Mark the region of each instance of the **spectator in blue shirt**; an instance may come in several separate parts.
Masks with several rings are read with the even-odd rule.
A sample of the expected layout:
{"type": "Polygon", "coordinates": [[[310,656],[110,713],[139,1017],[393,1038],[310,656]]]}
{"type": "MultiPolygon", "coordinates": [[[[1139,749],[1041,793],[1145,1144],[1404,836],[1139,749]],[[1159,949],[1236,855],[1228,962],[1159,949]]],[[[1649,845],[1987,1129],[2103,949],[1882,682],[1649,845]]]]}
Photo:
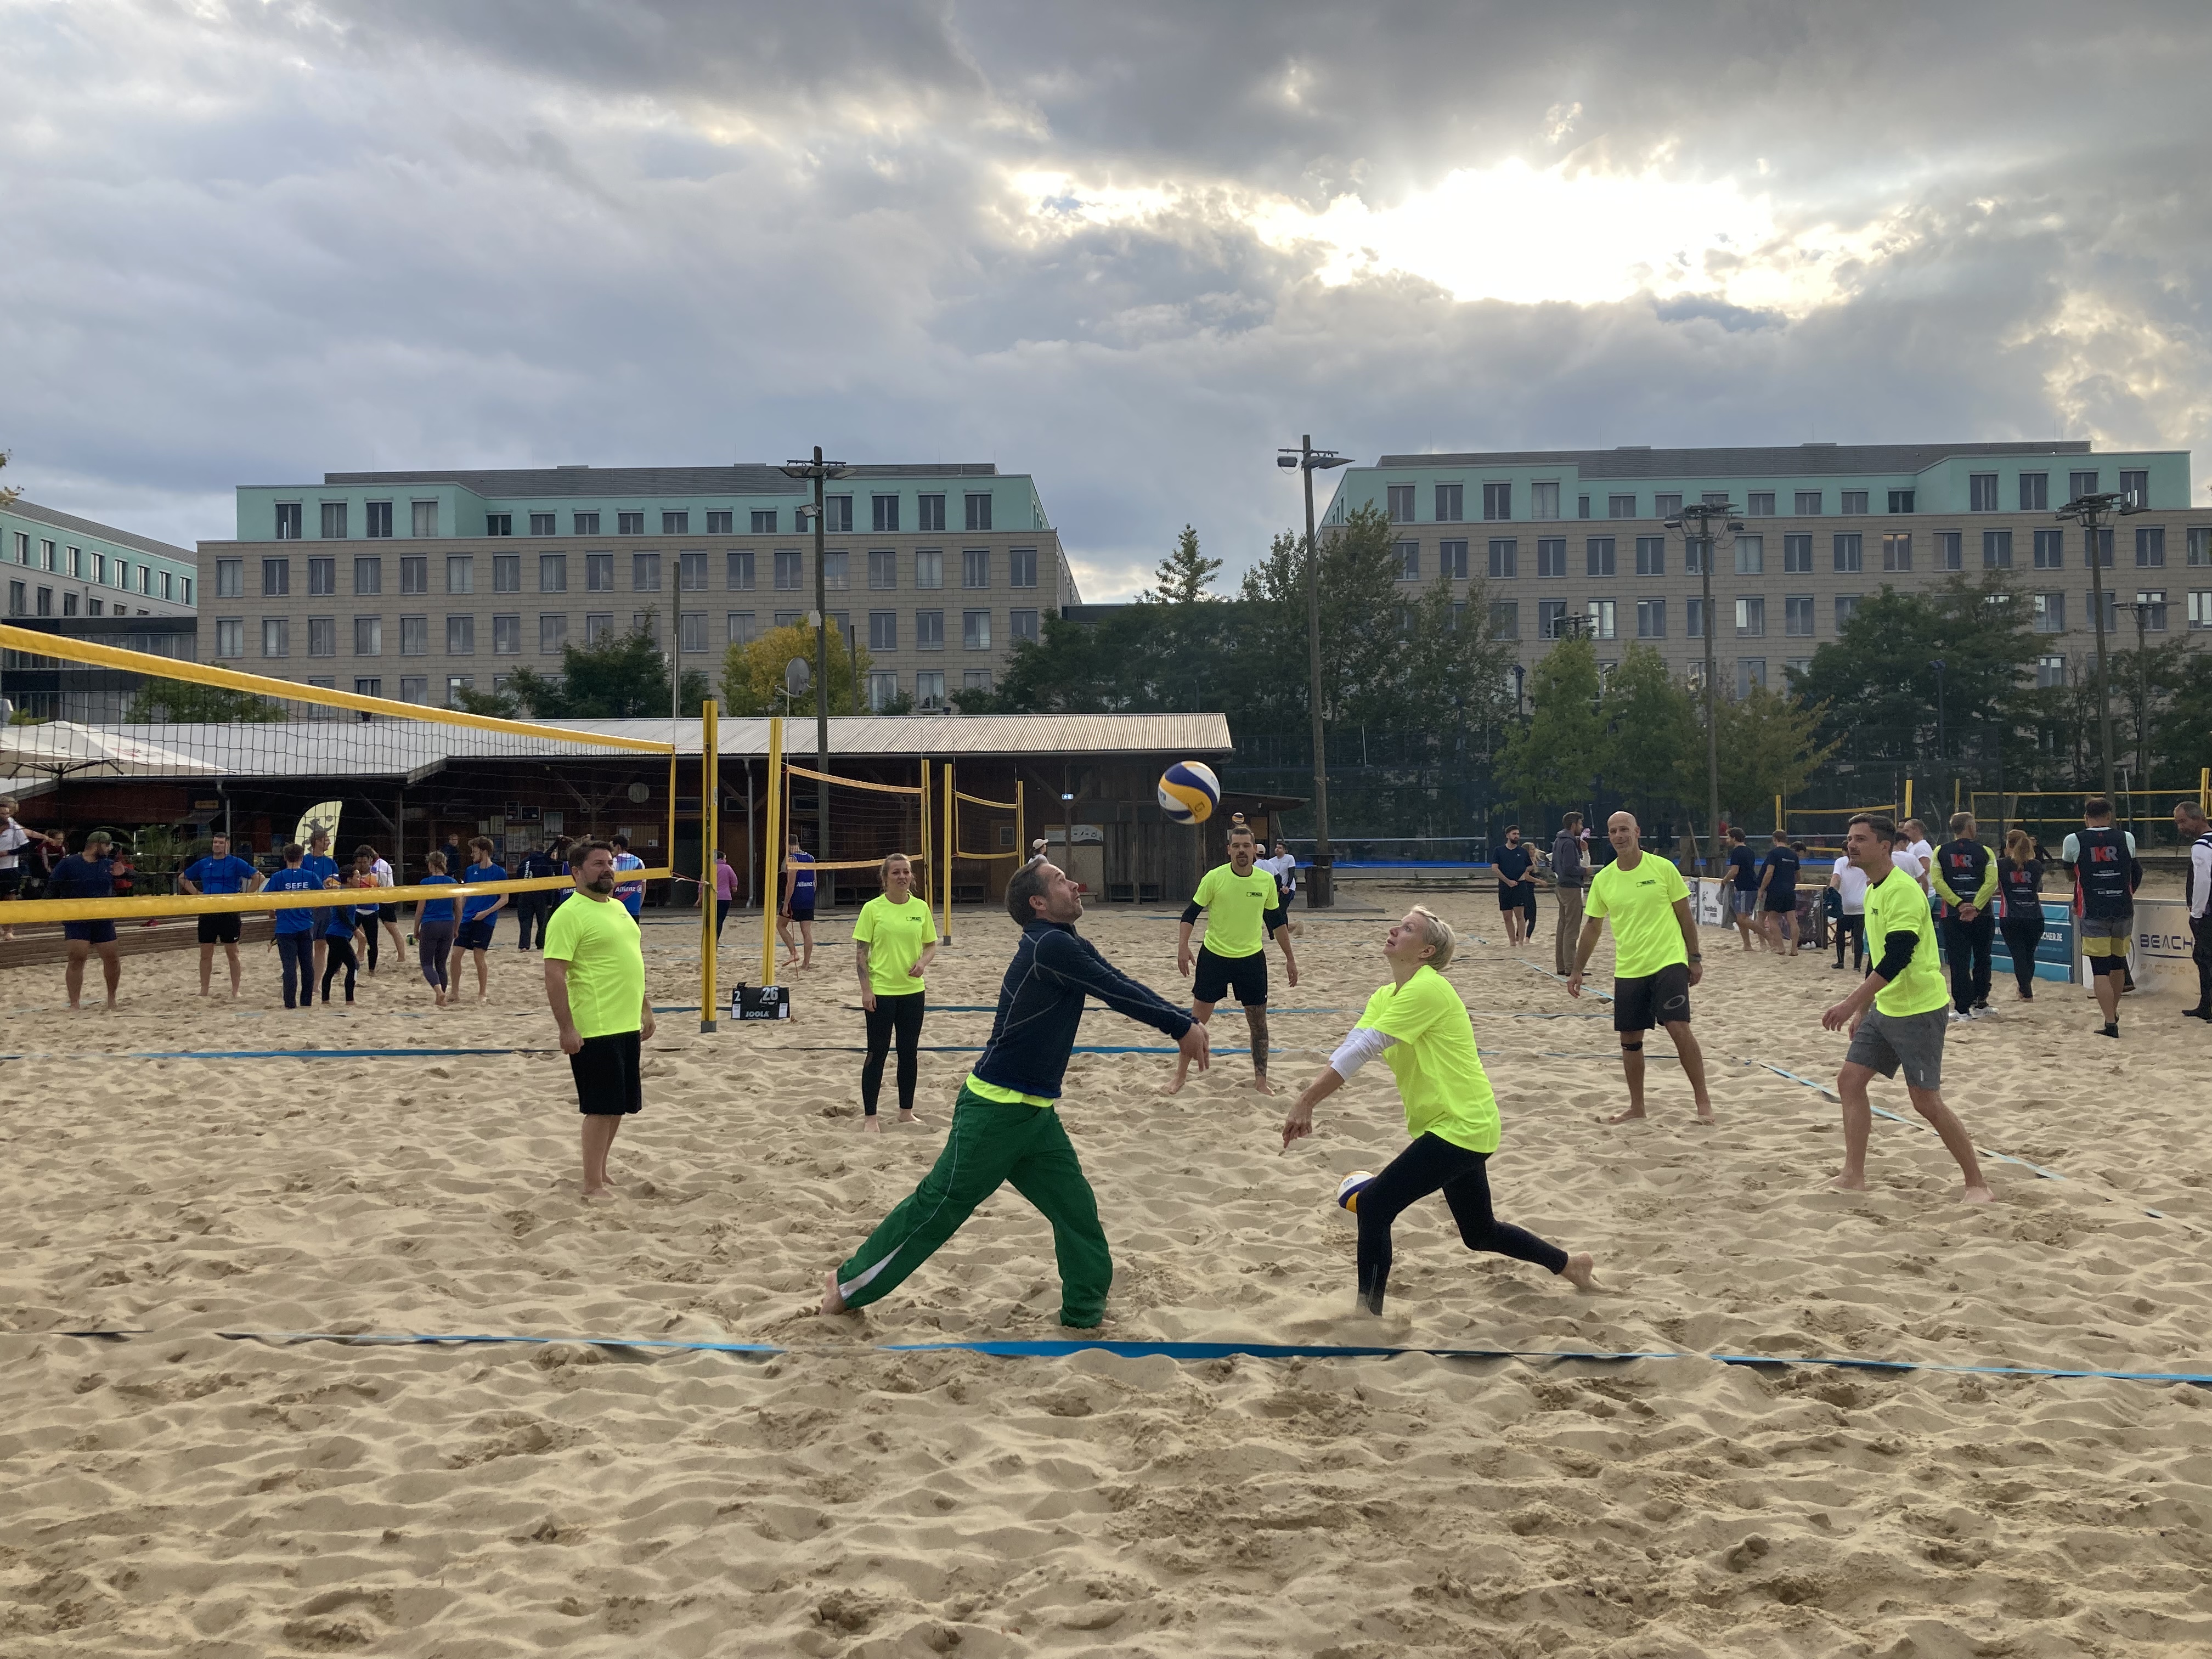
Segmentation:
{"type": "MultiPolygon", "coordinates": [[[[319,826],[312,830],[301,866],[325,888],[337,887],[338,865],[330,854],[331,836],[327,830],[319,826]]],[[[326,955],[325,933],[330,919],[330,911],[319,908],[314,912],[313,964],[318,980],[321,977],[326,955]]]]}
{"type": "Polygon", "coordinates": [[[613,896],[628,908],[634,921],[640,919],[645,887],[643,880],[621,880],[622,872],[646,868],[644,860],[632,854],[628,838],[617,834],[610,842],[615,852],[614,868],[618,878],[613,896]]]}
{"type": "MultiPolygon", "coordinates": [[[[212,837],[210,854],[191,863],[179,874],[179,884],[184,892],[191,896],[250,894],[260,890],[262,878],[251,862],[231,854],[229,837],[218,833],[212,837]]],[[[220,943],[225,950],[229,969],[232,1000],[240,996],[242,967],[238,947],[243,914],[235,910],[202,914],[198,920],[198,935],[200,950],[200,996],[210,996],[212,968],[216,946],[220,943]]]]}
{"type": "MultiPolygon", "coordinates": [[[[313,1008],[314,998],[315,943],[322,929],[315,921],[319,911],[307,905],[278,908],[274,914],[272,945],[278,951],[283,965],[284,1006],[313,1008]]],[[[324,884],[303,866],[306,848],[293,842],[282,849],[286,866],[269,877],[261,890],[265,894],[319,891],[324,884]]]]}
{"type": "MultiPolygon", "coordinates": [[[[102,958],[107,1008],[113,1009],[119,980],[119,960],[112,919],[69,921],[63,925],[68,951],[65,980],[70,1009],[80,1008],[83,978],[88,957],[95,948],[102,958]]],[[[50,899],[104,899],[112,896],[112,838],[106,830],[94,830],[88,837],[82,854],[60,858],[48,877],[44,896],[50,899]]]]}
{"type": "MultiPolygon", "coordinates": [[[[456,956],[467,952],[474,955],[481,1003],[488,1000],[488,951],[493,945],[496,914],[506,907],[511,894],[472,896],[462,901],[462,914],[455,943],[456,956]]],[[[473,858],[462,880],[467,884],[508,880],[507,872],[493,860],[493,845],[488,837],[477,836],[468,843],[473,858]]]]}

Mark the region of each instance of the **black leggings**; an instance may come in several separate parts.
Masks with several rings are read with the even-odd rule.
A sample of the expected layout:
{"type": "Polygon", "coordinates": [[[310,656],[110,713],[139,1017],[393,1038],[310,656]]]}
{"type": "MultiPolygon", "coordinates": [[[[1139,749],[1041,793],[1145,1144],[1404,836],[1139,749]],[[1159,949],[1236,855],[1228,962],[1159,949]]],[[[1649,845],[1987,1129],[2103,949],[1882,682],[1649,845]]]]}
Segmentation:
{"type": "Polygon", "coordinates": [[[926,992],[919,991],[897,995],[875,994],[875,1009],[865,1012],[867,1048],[860,1079],[865,1115],[877,1115],[879,1091],[887,1055],[896,1034],[898,1054],[896,1080],[901,1111],[912,1112],[918,1077],[918,1046],[923,1019],[926,992]]]}
{"type": "Polygon", "coordinates": [[[1846,944],[1851,947],[1853,967],[1863,967],[1864,959],[1864,914],[1845,913],[1833,919],[1837,967],[1843,967],[1846,944]]]}
{"type": "Polygon", "coordinates": [[[351,1004],[355,1000],[356,976],[359,963],[351,939],[333,936],[327,939],[326,964],[322,979],[322,999],[326,1006],[331,1000],[330,992],[333,978],[343,967],[344,971],[344,993],[346,1003],[351,1004]]]}
{"type": "Polygon", "coordinates": [[[1414,1203],[1441,1188],[1469,1249],[1499,1254],[1560,1273],[1570,1259],[1565,1252],[1521,1228],[1495,1219],[1486,1176],[1486,1154],[1471,1152],[1428,1133],[1415,1140],[1357,1196],[1358,1294],[1370,1312],[1381,1313],[1392,1261],[1391,1230],[1397,1215],[1414,1203]]]}
{"type": "Polygon", "coordinates": [[[455,935],[456,925],[453,921],[425,921],[418,915],[416,924],[419,963],[423,979],[435,989],[449,989],[447,958],[455,935]]]}
{"type": "Polygon", "coordinates": [[[1951,972],[1951,988],[1955,1008],[1963,1014],[1988,999],[1991,977],[1991,947],[1995,927],[1992,914],[1984,908],[1970,922],[1948,915],[1941,923],[1942,943],[1951,972]]]}
{"type": "Polygon", "coordinates": [[[2014,972],[2020,994],[2032,998],[2037,947],[2045,930],[2044,920],[2039,915],[2033,918],[2006,918],[1999,924],[2014,972]]]}
{"type": "Polygon", "coordinates": [[[356,913],[366,940],[366,969],[372,973],[376,972],[379,958],[379,942],[380,931],[380,915],[375,913],[363,914],[357,909],[356,913]]]}

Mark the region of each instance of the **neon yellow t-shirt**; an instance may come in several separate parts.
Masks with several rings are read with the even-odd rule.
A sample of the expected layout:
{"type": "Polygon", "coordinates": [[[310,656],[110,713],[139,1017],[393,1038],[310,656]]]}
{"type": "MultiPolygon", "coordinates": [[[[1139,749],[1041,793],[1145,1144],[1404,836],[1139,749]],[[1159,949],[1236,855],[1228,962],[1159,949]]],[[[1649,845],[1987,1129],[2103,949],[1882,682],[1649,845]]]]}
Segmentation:
{"type": "Polygon", "coordinates": [[[963,1088],[981,1097],[998,1103],[1024,1104],[1044,1109],[1053,1109],[1054,1101],[1041,1096],[1024,1093],[1007,1087],[982,1081],[971,1072],[964,1082],[963,1088]]]}
{"type": "Polygon", "coordinates": [[[1500,1118],[1493,1091],[1480,1062],[1467,1008],[1446,979],[1425,964],[1401,987],[1386,983],[1371,995],[1355,1029],[1372,1029],[1396,1040],[1382,1054],[1395,1078],[1404,1107],[1408,1133],[1414,1136],[1431,1133],[1467,1150],[1486,1154],[1497,1151],[1500,1139],[1500,1118]]]}
{"type": "Polygon", "coordinates": [[[574,890],[555,910],[544,933],[544,958],[568,963],[567,986],[571,1016],[578,1032],[586,1038],[641,1030],[645,981],[639,926],[622,902],[574,890]]]}
{"type": "Polygon", "coordinates": [[[866,902],[854,925],[854,941],[869,945],[868,972],[871,988],[878,996],[910,994],[925,989],[925,979],[908,974],[927,947],[938,939],[929,906],[910,894],[905,904],[895,905],[881,895],[866,902]]]}
{"type": "Polygon", "coordinates": [[[1263,951],[1267,942],[1263,916],[1279,903],[1279,891],[1272,872],[1255,867],[1249,876],[1238,877],[1232,865],[1225,864],[1208,871],[1199,884],[1192,902],[1207,911],[1206,930],[1202,939],[1203,947],[1218,957],[1245,958],[1263,951]]]}
{"type": "Polygon", "coordinates": [[[1875,994],[1875,1007],[1883,1014],[1896,1017],[1924,1013],[1943,1006],[1951,1000],[1942,972],[1935,924],[1926,895],[1918,883],[1893,866],[1881,884],[1869,885],[1865,902],[1865,937],[1869,955],[1877,963],[1885,952],[1889,933],[1911,931],[1916,936],[1911,957],[1905,969],[1875,994]]]}
{"type": "Polygon", "coordinates": [[[1687,951],[1674,906],[1689,896],[1683,877],[1672,863],[1645,851],[1633,870],[1624,870],[1619,861],[1602,867],[1591,879],[1585,903],[1586,917],[1611,919],[1616,952],[1615,978],[1644,978],[1672,965],[1687,964],[1687,951]]]}

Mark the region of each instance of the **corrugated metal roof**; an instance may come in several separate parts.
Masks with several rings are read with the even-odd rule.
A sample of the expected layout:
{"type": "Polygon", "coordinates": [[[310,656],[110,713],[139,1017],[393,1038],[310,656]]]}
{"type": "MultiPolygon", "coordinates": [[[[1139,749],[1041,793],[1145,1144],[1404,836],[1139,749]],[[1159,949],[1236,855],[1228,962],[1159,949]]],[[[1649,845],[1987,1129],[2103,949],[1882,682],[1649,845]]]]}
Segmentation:
{"type": "Polygon", "coordinates": [[[1597,450],[1394,454],[1379,457],[1377,469],[1572,465],[1585,479],[1812,476],[1916,473],[1948,457],[2077,455],[2090,453],[2090,444],[2083,440],[1972,443],[1921,443],[1860,445],[1815,443],[1799,446],[1650,448],[1640,447],[1597,450]]]}

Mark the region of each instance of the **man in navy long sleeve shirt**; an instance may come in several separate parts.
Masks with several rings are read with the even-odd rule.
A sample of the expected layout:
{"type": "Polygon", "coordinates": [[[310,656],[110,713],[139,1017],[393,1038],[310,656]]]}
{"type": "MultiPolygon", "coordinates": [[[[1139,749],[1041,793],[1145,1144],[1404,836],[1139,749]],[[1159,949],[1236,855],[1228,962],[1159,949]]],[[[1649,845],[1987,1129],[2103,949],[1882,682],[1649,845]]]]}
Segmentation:
{"type": "Polygon", "coordinates": [[[825,1314],[839,1314],[879,1299],[902,1281],[960,1227],[972,1211],[1009,1180],[1051,1223],[1063,1288],[1061,1323],[1085,1329],[1101,1323],[1112,1274],[1111,1258],[1094,1197],[1055,1109],[1087,996],[1164,1032],[1204,1070],[1209,1056],[1206,1030],[1183,1011],[1115,969],[1073,928],[1083,912],[1079,886],[1059,868],[1039,859],[1018,872],[1009,884],[1006,903],[1024,933],[1004,980],[990,1038],[958,1095],[947,1143],[932,1170],[829,1281],[821,1308],[825,1314]]]}

